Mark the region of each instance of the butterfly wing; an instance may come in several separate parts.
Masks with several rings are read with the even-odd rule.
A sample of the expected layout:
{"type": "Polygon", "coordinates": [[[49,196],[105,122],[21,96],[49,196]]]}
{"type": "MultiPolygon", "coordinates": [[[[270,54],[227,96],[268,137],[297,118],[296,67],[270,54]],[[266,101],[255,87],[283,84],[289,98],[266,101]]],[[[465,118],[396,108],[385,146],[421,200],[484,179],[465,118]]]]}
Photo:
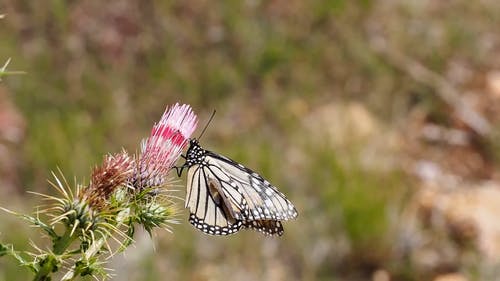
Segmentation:
{"type": "Polygon", "coordinates": [[[244,227],[256,230],[263,233],[263,234],[271,236],[276,235],[281,236],[284,232],[283,226],[282,225],[280,221],[270,220],[252,220],[254,221],[249,221],[245,222],[244,227]]]}
{"type": "Polygon", "coordinates": [[[272,220],[276,221],[293,219],[297,216],[297,212],[293,204],[280,192],[272,185],[258,174],[238,163],[226,157],[207,151],[207,161],[211,171],[217,171],[217,173],[223,174],[227,177],[226,182],[230,183],[232,188],[242,195],[246,202],[246,206],[238,206],[240,207],[247,220],[272,220]]]}
{"type": "Polygon", "coordinates": [[[208,234],[217,235],[227,235],[237,232],[242,227],[243,222],[237,218],[238,216],[228,199],[221,190],[221,186],[217,182],[210,171],[201,165],[194,165],[188,169],[186,207],[190,212],[189,222],[198,229],[208,234]]]}
{"type": "Polygon", "coordinates": [[[247,214],[243,213],[248,209],[246,200],[240,186],[232,179],[230,175],[219,167],[215,165],[207,164],[204,168],[204,175],[208,180],[210,188],[212,186],[219,192],[227,207],[230,211],[234,218],[241,220],[245,220],[247,214]]]}

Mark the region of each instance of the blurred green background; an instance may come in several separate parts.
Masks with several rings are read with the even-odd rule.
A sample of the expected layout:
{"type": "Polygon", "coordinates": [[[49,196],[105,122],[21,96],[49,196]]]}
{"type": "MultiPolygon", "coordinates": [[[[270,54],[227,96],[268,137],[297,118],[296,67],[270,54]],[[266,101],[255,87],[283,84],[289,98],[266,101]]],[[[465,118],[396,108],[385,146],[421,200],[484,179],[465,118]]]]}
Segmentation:
{"type": "MultiPolygon", "coordinates": [[[[138,234],[138,245],[108,263],[118,280],[496,280],[497,257],[483,249],[480,223],[473,218],[459,219],[438,208],[439,198],[452,198],[441,191],[474,189],[483,182],[497,183],[500,82],[500,3],[496,1],[396,1],[384,0],[280,1],[136,1],[41,1],[3,0],[0,6],[0,62],[13,58],[8,69],[26,71],[25,75],[5,76],[0,84],[0,206],[29,213],[41,202],[25,191],[52,192],[47,183],[51,171],[60,167],[67,178],[85,179],[104,154],[122,150],[135,151],[168,104],[191,103],[203,126],[215,108],[218,112],[201,141],[206,148],[228,156],[260,172],[290,198],[300,212],[297,220],[284,223],[285,233],[282,238],[267,238],[249,230],[229,237],[210,237],[189,226],[186,211],[179,215],[180,224],[173,227],[173,233],[157,232],[152,243],[145,234],[138,234]]],[[[39,233],[4,213],[0,215],[0,240],[28,250],[30,241],[45,243],[39,233]]],[[[0,259],[0,280],[24,280],[30,277],[9,259],[0,259]]],[[[184,196],[184,178],[177,182],[178,196],[184,196]]]]}

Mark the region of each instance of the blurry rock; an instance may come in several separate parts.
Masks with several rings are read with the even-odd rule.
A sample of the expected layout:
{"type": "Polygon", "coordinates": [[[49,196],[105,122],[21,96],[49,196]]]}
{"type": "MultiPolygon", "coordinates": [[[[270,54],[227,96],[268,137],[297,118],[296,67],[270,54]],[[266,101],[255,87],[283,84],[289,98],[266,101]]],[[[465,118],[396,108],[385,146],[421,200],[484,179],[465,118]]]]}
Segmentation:
{"type": "Polygon", "coordinates": [[[458,273],[448,273],[450,274],[446,274],[440,275],[435,278],[434,277],[434,281],[465,281],[469,280],[462,275],[458,273]]]}
{"type": "Polygon", "coordinates": [[[25,122],[22,116],[14,105],[10,100],[9,96],[5,88],[0,87],[0,194],[2,193],[11,192],[19,187],[18,169],[20,156],[19,155],[19,145],[24,138],[25,132],[25,122]]]}
{"type": "Polygon", "coordinates": [[[390,277],[389,273],[386,270],[382,269],[378,269],[373,273],[372,278],[373,281],[390,281],[390,277]]]}
{"type": "Polygon", "coordinates": [[[362,104],[357,102],[334,102],[315,108],[304,120],[304,127],[307,132],[309,144],[319,149],[323,148],[332,149],[340,158],[344,157],[349,162],[357,157],[356,163],[367,170],[376,171],[390,171],[401,164],[397,154],[400,144],[400,137],[395,131],[388,128],[362,104]]]}
{"type": "Polygon", "coordinates": [[[306,127],[311,131],[312,140],[316,140],[322,143],[328,142],[335,147],[343,146],[347,146],[358,143],[374,135],[380,131],[380,123],[362,104],[355,102],[346,103],[336,102],[324,105],[315,109],[305,120],[306,127]]]}
{"type": "Polygon", "coordinates": [[[500,98],[500,71],[492,71],[487,74],[486,81],[487,86],[492,95],[497,98],[500,98]]]}
{"type": "Polygon", "coordinates": [[[500,222],[497,217],[500,212],[500,185],[492,183],[478,184],[472,188],[460,188],[453,190],[443,190],[436,187],[425,187],[420,193],[417,199],[421,219],[432,228],[440,228],[444,227],[449,236],[457,242],[469,245],[475,245],[478,251],[481,255],[492,263],[500,261],[500,222]]]}

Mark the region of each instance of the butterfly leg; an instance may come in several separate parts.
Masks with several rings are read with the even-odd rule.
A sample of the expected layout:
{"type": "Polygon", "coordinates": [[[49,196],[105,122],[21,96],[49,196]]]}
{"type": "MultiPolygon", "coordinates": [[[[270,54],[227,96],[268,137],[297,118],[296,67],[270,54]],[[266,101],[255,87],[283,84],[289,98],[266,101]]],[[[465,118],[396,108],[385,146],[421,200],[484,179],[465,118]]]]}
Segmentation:
{"type": "Polygon", "coordinates": [[[181,177],[183,171],[186,166],[184,165],[180,167],[175,166],[171,168],[175,169],[178,177],[181,177]]]}
{"type": "MultiPolygon", "coordinates": [[[[186,166],[187,168],[186,164],[182,165],[181,167],[173,166],[172,169],[175,169],[178,176],[179,177],[181,176],[183,171],[186,166]]],[[[182,154],[181,153],[181,157],[185,159],[186,159],[186,156],[182,154]]]]}

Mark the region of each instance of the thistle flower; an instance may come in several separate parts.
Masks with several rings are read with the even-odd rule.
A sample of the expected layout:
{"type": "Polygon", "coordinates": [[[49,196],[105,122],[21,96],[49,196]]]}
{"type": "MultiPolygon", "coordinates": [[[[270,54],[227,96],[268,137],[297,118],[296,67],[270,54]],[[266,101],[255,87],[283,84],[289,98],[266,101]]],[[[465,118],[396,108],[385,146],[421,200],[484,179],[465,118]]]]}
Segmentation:
{"type": "Polygon", "coordinates": [[[122,186],[130,177],[133,173],[133,161],[126,152],[123,152],[118,154],[105,156],[104,160],[101,166],[95,167],[92,172],[91,179],[89,186],[86,188],[79,194],[80,200],[87,202],[91,208],[102,209],[106,207],[106,203],[117,187],[122,186]]]}
{"type": "Polygon", "coordinates": [[[172,107],[166,109],[159,122],[153,126],[150,137],[142,141],[141,146],[141,151],[137,160],[137,164],[132,181],[132,186],[137,189],[142,190],[142,189],[162,186],[166,183],[167,175],[179,157],[189,138],[196,128],[197,122],[197,118],[189,105],[182,105],[176,104],[172,107]]]}

